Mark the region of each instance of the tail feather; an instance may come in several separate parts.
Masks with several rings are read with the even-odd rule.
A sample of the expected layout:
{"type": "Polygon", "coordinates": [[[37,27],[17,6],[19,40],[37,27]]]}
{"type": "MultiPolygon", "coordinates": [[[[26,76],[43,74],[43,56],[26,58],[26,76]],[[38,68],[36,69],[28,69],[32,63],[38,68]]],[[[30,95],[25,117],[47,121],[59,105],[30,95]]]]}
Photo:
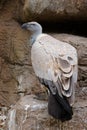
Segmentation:
{"type": "Polygon", "coordinates": [[[48,111],[50,115],[57,119],[61,119],[59,120],[64,121],[72,119],[72,117],[73,113],[72,108],[69,103],[66,97],[63,96],[63,97],[60,96],[57,89],[56,85],[51,81],[50,81],[43,79],[39,78],[40,82],[43,84],[49,89],[50,93],[48,101],[48,111]]]}
{"type": "Polygon", "coordinates": [[[61,107],[63,107],[65,111],[71,115],[73,114],[72,108],[71,107],[66,97],[63,96],[63,98],[60,97],[57,91],[55,95],[52,94],[57,102],[57,103],[61,105],[61,107]]]}
{"type": "MultiPolygon", "coordinates": [[[[72,110],[72,109],[70,106],[70,111],[68,111],[65,109],[66,108],[62,106],[64,105],[61,105],[60,101],[58,102],[54,96],[50,93],[48,101],[48,111],[50,115],[57,119],[61,119],[59,120],[64,121],[72,119],[72,113],[73,115],[72,110]]],[[[67,103],[66,99],[64,99],[64,103],[65,101],[67,103]]],[[[63,103],[62,100],[61,102],[63,103]]]]}

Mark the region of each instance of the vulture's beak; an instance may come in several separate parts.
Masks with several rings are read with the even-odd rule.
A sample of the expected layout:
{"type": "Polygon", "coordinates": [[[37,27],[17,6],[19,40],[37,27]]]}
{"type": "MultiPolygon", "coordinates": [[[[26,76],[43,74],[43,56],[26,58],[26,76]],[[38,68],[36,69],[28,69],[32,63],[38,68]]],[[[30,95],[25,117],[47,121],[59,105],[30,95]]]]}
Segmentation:
{"type": "Polygon", "coordinates": [[[28,23],[24,23],[22,26],[23,29],[27,29],[29,27],[28,23]]]}

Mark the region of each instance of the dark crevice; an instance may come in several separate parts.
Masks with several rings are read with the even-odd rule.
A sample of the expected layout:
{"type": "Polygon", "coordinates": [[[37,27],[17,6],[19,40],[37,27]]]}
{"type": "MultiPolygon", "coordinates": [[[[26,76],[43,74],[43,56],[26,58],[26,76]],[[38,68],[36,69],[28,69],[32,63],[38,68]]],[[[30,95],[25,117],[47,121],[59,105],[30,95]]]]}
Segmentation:
{"type": "Polygon", "coordinates": [[[51,22],[47,23],[39,23],[41,24],[43,28],[43,31],[44,33],[47,32],[45,33],[49,32],[60,33],[64,33],[76,35],[80,36],[87,37],[87,21],[67,21],[65,22],[61,22],[49,23],[51,22]]]}

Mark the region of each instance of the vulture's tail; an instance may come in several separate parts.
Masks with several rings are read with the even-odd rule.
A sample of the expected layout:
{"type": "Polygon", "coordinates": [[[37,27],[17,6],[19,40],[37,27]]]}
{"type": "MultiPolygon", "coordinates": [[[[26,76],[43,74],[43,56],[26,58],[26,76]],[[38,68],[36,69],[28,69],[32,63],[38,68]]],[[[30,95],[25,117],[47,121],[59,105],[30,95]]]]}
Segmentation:
{"type": "Polygon", "coordinates": [[[73,115],[72,109],[65,97],[64,98],[63,100],[58,94],[54,95],[51,93],[50,92],[48,103],[48,110],[49,114],[53,116],[54,118],[59,119],[62,121],[64,121],[72,119],[72,115],[73,115]]]}
{"type": "Polygon", "coordinates": [[[63,97],[63,98],[59,96],[58,92],[53,82],[51,81],[50,81],[43,79],[39,78],[40,82],[43,84],[49,89],[50,93],[48,101],[48,110],[49,114],[53,116],[54,118],[59,119],[62,121],[70,120],[72,117],[73,113],[72,108],[66,98],[67,97],[63,97]]]}

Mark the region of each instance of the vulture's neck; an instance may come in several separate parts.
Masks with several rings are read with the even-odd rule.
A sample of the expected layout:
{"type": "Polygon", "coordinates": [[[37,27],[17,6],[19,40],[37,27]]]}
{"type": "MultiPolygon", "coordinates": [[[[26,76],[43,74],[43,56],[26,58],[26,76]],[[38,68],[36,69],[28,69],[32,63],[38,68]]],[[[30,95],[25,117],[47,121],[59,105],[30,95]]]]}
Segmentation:
{"type": "Polygon", "coordinates": [[[42,29],[38,30],[35,32],[33,32],[30,38],[30,42],[32,46],[33,45],[39,35],[42,34],[42,30],[40,30],[42,29]]]}

